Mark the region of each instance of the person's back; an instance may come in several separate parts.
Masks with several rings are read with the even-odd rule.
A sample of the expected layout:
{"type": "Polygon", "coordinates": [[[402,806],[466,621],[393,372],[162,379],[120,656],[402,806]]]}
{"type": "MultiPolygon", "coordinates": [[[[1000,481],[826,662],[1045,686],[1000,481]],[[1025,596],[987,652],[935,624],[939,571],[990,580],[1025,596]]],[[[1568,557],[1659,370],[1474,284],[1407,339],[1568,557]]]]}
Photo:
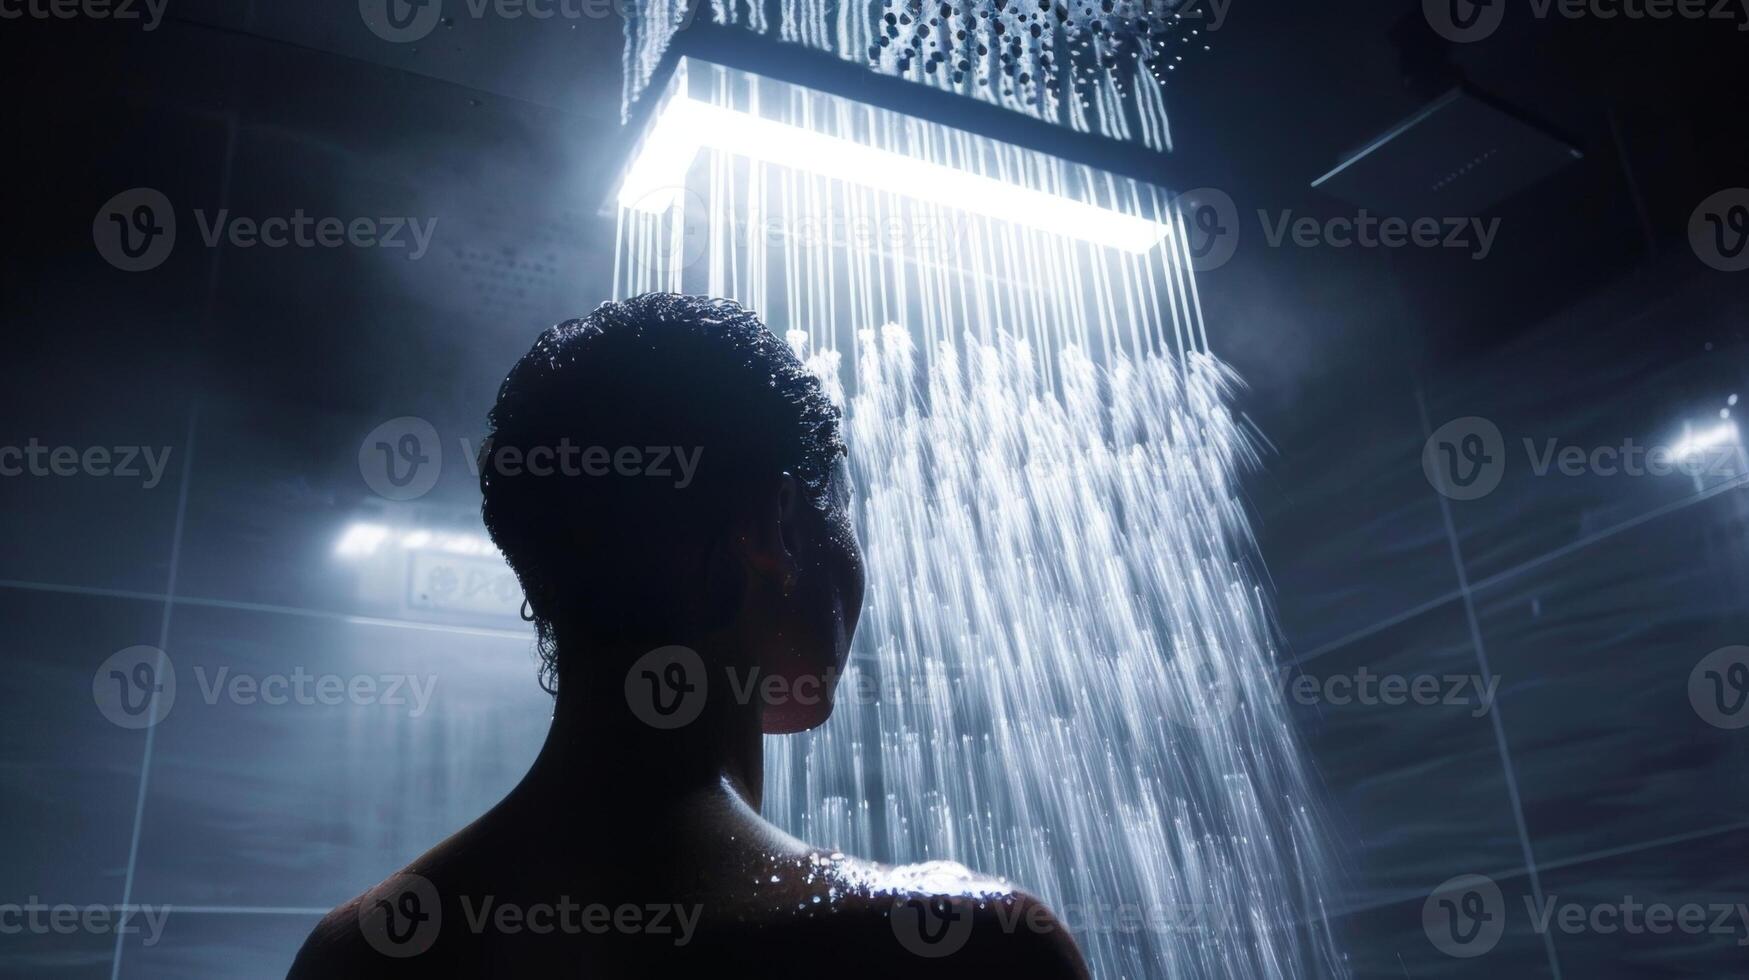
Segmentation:
{"type": "Polygon", "coordinates": [[[629,834],[588,826],[574,847],[554,847],[510,809],[489,815],[323,921],[301,953],[292,977],[696,977],[711,972],[774,978],[983,976],[1084,977],[1074,943],[1048,910],[1029,896],[945,862],[888,868],[778,839],[755,816],[720,812],[735,807],[727,790],[676,804],[685,816],[629,834]]]}
{"type": "Polygon", "coordinates": [[[304,944],[292,977],[688,977],[719,970],[769,977],[1086,976],[1079,953],[1065,929],[1037,899],[944,861],[891,868],[808,847],[759,818],[763,735],[807,730],[826,721],[862,601],[861,557],[849,524],[837,414],[791,351],[736,305],[657,294],[611,305],[547,332],[507,377],[492,415],[494,431],[481,467],[485,522],[524,586],[556,706],[543,752],[518,787],[494,809],[393,876],[328,915],[304,944]]]}

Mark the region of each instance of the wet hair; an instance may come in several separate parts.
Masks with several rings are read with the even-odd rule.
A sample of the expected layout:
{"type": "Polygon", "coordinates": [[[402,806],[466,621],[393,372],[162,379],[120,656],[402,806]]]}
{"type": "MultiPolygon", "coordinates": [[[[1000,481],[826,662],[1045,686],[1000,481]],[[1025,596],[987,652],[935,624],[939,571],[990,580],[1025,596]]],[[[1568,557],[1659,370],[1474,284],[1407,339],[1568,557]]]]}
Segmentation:
{"type": "Polygon", "coordinates": [[[757,316],[731,301],[665,293],[648,293],[601,307],[545,330],[504,379],[490,416],[480,467],[484,524],[520,580],[538,636],[543,688],[556,693],[564,657],[588,655],[580,646],[670,642],[661,632],[702,616],[694,577],[707,550],[739,512],[787,472],[797,478],[816,508],[826,509],[835,461],[845,453],[838,411],[790,346],[774,335],[757,316]],[[689,480],[678,454],[696,456],[689,480]]]}

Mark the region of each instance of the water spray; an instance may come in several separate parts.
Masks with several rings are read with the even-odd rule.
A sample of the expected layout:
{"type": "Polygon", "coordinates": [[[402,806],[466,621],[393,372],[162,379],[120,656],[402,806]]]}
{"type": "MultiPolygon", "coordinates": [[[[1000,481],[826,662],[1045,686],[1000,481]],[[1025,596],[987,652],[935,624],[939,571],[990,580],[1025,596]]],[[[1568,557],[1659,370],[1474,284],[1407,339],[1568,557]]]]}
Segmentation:
{"type": "Polygon", "coordinates": [[[971,76],[920,77],[852,27],[888,23],[883,5],[827,8],[785,3],[780,9],[712,7],[709,18],[651,43],[651,22],[628,27],[628,60],[634,72],[622,176],[609,206],[617,217],[616,294],[669,290],[732,296],[757,311],[803,353],[846,410],[855,520],[868,557],[868,599],[834,717],[818,731],[768,740],[766,816],[812,843],[891,863],[953,859],[1034,890],[1065,917],[1099,977],[1295,978],[1346,974],[1323,920],[1329,864],[1296,741],[1275,678],[1274,630],[1237,478],[1257,457],[1228,403],[1236,380],[1211,354],[1181,212],[1172,195],[1164,109],[1149,86],[1117,88],[1094,117],[1076,114],[1074,77],[1048,73],[968,99],[971,76]],[[1027,99],[1026,84],[1058,94],[1027,99]]]}

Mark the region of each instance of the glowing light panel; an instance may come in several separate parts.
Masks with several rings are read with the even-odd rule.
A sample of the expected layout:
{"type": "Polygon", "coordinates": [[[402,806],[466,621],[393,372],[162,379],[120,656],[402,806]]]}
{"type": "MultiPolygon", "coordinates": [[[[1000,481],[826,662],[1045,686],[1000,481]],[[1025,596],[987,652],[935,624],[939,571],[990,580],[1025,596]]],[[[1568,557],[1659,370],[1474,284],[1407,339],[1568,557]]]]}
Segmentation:
{"type": "Polygon", "coordinates": [[[1168,225],[1033,188],[1022,186],[725,107],[675,95],[662,110],[627,175],[617,198],[621,207],[661,214],[680,200],[688,170],[700,149],[708,148],[841,181],[1133,253],[1145,253],[1169,233],[1168,225]]]}
{"type": "Polygon", "coordinates": [[[1738,432],[1736,424],[1730,421],[1725,422],[1700,432],[1686,432],[1684,437],[1673,448],[1673,453],[1679,458],[1685,460],[1700,455],[1708,450],[1736,440],[1738,432]]]}

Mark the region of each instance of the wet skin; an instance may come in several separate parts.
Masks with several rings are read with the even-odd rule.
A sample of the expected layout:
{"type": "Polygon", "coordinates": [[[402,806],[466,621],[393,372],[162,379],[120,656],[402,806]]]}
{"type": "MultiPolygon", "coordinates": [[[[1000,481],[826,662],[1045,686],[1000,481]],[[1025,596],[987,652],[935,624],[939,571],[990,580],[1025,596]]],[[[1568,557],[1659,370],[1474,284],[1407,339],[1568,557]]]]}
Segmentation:
{"type": "Polygon", "coordinates": [[[378,886],[330,913],[307,939],[290,977],[693,977],[709,975],[775,977],[1086,977],[1085,965],[1069,933],[1036,898],[947,862],[889,867],[811,848],[759,817],[763,734],[801,731],[823,723],[831,710],[829,685],[845,662],[863,596],[861,559],[845,513],[841,476],[824,509],[811,504],[788,476],[712,549],[703,579],[737,578],[740,602],[728,626],[663,639],[696,649],[712,672],[700,715],[680,728],[662,731],[641,721],[626,697],[624,668],[643,651],[593,652],[590,662],[615,665],[591,674],[585,667],[561,677],[548,741],[523,781],[492,810],[378,886]],[[803,678],[823,682],[825,697],[728,697],[730,669],[744,677],[780,675],[793,692],[803,678]]]}

